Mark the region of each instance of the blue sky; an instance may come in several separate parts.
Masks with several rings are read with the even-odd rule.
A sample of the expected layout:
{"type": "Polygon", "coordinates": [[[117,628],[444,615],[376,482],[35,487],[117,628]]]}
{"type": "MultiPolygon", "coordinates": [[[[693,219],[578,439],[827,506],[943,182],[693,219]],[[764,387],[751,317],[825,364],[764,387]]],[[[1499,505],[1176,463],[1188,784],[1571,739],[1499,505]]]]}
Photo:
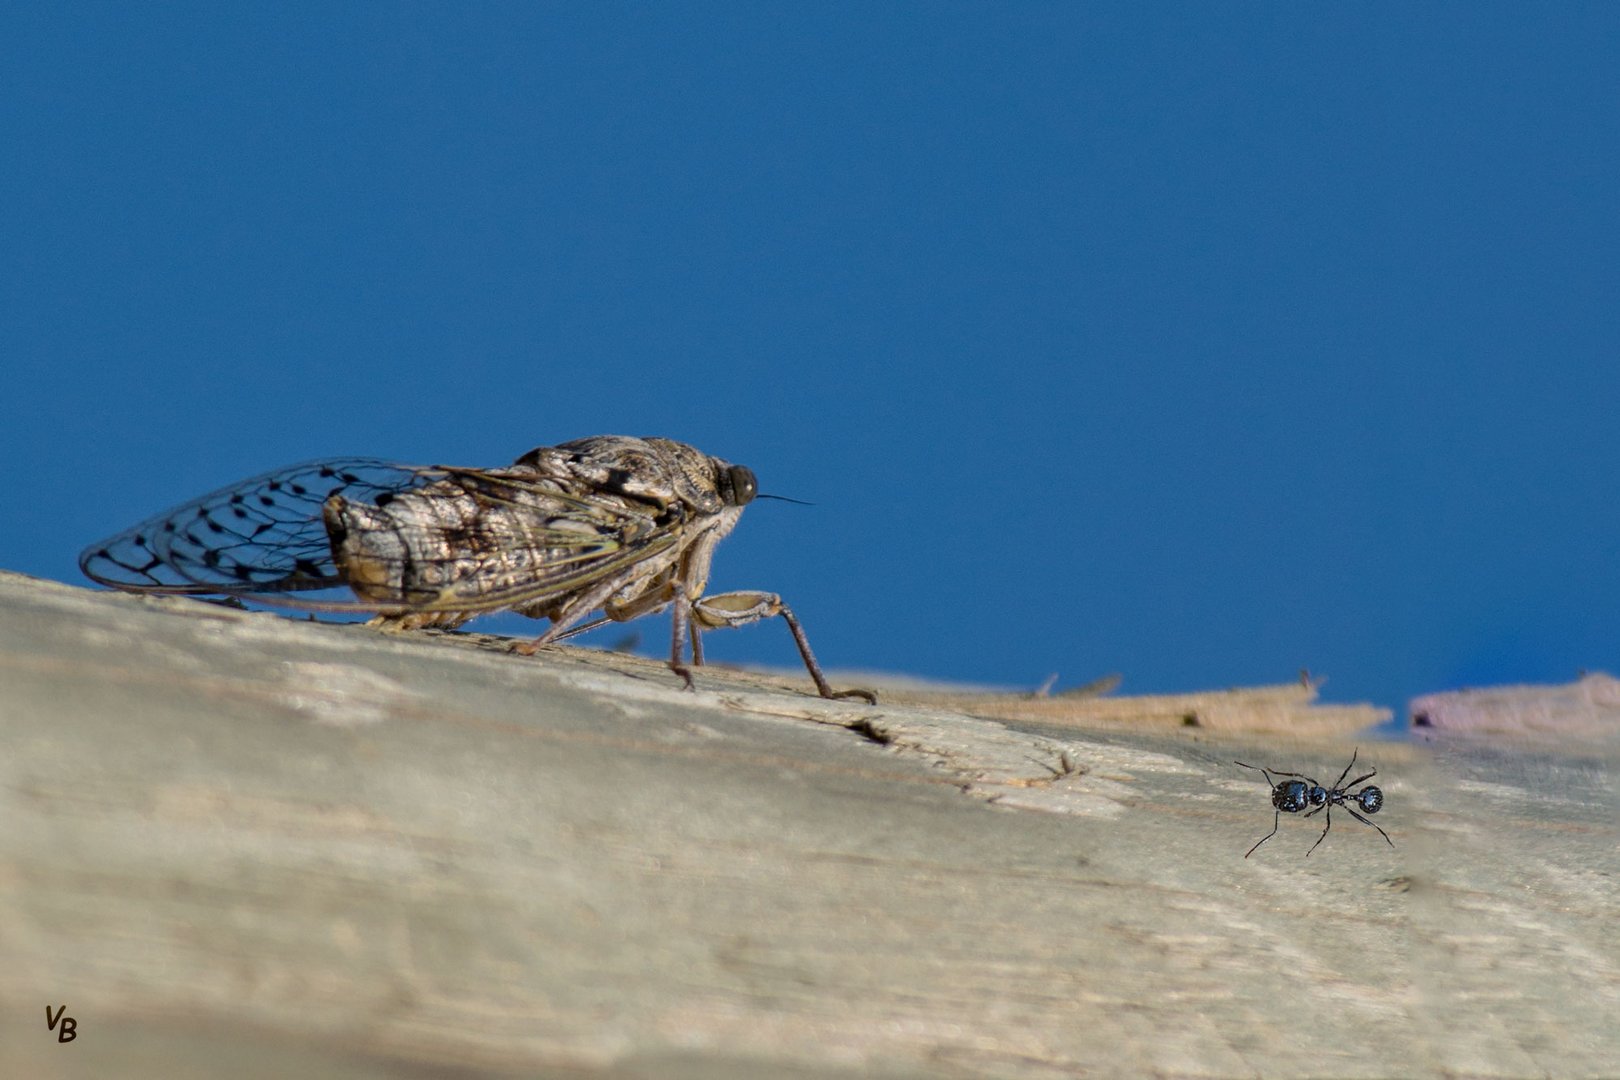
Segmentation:
{"type": "MultiPolygon", "coordinates": [[[[1136,693],[1288,680],[1303,666],[1330,678],[1325,696],[1393,706],[1425,690],[1620,669],[1620,502],[1612,494],[1620,442],[1620,8],[1609,5],[702,4],[62,5],[10,6],[0,18],[0,418],[0,445],[14,480],[0,514],[0,567],[73,582],[79,548],[175,502],[280,464],[338,453],[471,465],[502,465],[531,447],[593,433],[666,434],[757,470],[764,489],[816,504],[757,503],[721,549],[712,588],[772,588],[796,607],[825,663],[1008,685],[1073,684],[1116,670],[1136,693]]],[[[795,664],[784,627],[715,634],[711,658],[795,664]]],[[[668,640],[661,622],[642,627],[649,649],[668,640]]]]}

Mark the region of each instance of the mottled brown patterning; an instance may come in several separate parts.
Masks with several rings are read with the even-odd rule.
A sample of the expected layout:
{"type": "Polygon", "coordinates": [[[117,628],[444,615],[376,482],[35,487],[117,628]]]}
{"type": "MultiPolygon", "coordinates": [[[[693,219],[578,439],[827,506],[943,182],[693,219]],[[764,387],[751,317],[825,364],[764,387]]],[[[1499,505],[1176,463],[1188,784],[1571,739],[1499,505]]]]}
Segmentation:
{"type": "Polygon", "coordinates": [[[552,622],[543,636],[515,647],[524,654],[605,621],[625,621],[670,607],[673,617],[670,667],[692,685],[684,657],[689,645],[694,666],[703,664],[701,631],[781,615],[789,627],[821,696],[875,698],[865,690],[834,691],[828,686],[796,617],[776,594],[750,591],[704,596],[715,545],[730,532],[758,489],[753,472],[668,439],[599,436],[532,450],[502,469],[404,465],[356,457],[315,461],[267,473],[186,503],[83,551],[79,564],[86,575],[103,584],[133,592],[236,596],[316,611],[374,611],[380,623],[396,628],[455,627],[480,614],[508,609],[552,622]]]}

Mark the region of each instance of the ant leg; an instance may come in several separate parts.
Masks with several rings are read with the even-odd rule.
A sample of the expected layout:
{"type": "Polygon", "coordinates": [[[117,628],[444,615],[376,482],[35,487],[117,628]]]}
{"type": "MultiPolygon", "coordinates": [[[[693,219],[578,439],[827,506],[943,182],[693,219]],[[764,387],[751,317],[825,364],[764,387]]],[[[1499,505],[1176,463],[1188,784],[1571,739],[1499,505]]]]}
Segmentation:
{"type": "Polygon", "coordinates": [[[1391,847],[1393,847],[1393,843],[1383,829],[1346,805],[1345,809],[1350,813],[1358,820],[1376,829],[1384,837],[1391,847]]]}
{"type": "MultiPolygon", "coordinates": [[[[1345,786],[1343,782],[1346,775],[1348,775],[1355,762],[1360,748],[1356,748],[1353,752],[1352,759],[1333,786],[1333,790],[1342,790],[1345,786]]],[[[1350,786],[1355,786],[1353,781],[1350,786]]]]}
{"type": "Polygon", "coordinates": [[[1349,782],[1348,784],[1341,785],[1341,790],[1352,788],[1377,775],[1376,768],[1374,770],[1349,782]]]}
{"type": "Polygon", "coordinates": [[[1234,761],[1234,764],[1256,771],[1262,772],[1268,784],[1275,787],[1276,783],[1272,779],[1272,771],[1266,768],[1251,765],[1238,761],[1234,761]]]}
{"type": "Polygon", "coordinates": [[[1246,859],[1251,855],[1268,839],[1278,831],[1280,820],[1280,810],[1274,816],[1274,829],[1254,845],[1245,856],[1246,859]]]}
{"type": "MultiPolygon", "coordinates": [[[[1254,769],[1254,771],[1265,777],[1265,781],[1273,787],[1277,787],[1277,780],[1272,780],[1272,769],[1254,764],[1244,764],[1243,761],[1233,761],[1233,764],[1240,764],[1246,769],[1254,769]]],[[[1277,776],[1293,776],[1293,772],[1278,772],[1277,776]]]]}
{"type": "Polygon", "coordinates": [[[1328,811],[1326,815],[1326,826],[1323,832],[1311,849],[1307,853],[1307,858],[1325,838],[1331,827],[1331,803],[1324,804],[1324,808],[1328,811]]]}
{"type": "Polygon", "coordinates": [[[1278,771],[1275,775],[1290,777],[1294,777],[1308,781],[1313,788],[1322,786],[1314,778],[1307,775],[1294,772],[1286,772],[1278,771]]]}
{"type": "MultiPolygon", "coordinates": [[[[1279,769],[1264,769],[1256,764],[1244,764],[1243,769],[1253,769],[1258,772],[1264,772],[1265,776],[1272,776],[1273,772],[1279,776],[1297,776],[1302,780],[1311,780],[1312,784],[1316,782],[1302,772],[1284,772],[1279,769]]],[[[1233,761],[1233,764],[1243,764],[1241,761],[1233,761]]]]}
{"type": "Polygon", "coordinates": [[[1271,770],[1261,767],[1252,766],[1235,760],[1234,764],[1257,771],[1261,771],[1267,777],[1267,782],[1275,786],[1275,781],[1271,780],[1272,775],[1299,778],[1309,781],[1313,787],[1320,786],[1314,778],[1299,773],[1276,770],[1271,770]]]}

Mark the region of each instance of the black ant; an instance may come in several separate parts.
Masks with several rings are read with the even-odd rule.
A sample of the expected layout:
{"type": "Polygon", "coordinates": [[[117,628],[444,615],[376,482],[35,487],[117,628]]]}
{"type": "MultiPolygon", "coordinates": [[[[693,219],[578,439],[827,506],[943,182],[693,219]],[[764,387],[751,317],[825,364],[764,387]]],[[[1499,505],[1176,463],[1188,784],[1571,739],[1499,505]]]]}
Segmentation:
{"type": "Polygon", "coordinates": [[[1272,786],[1271,799],[1276,811],[1273,830],[1254,845],[1244,857],[1247,858],[1278,830],[1281,813],[1303,813],[1306,818],[1325,810],[1327,823],[1322,834],[1307,853],[1307,858],[1325,838],[1331,826],[1331,807],[1339,805],[1358,820],[1376,829],[1393,848],[1393,843],[1383,829],[1359,814],[1352,804],[1358,805],[1366,815],[1376,814],[1383,806],[1383,793],[1377,786],[1369,785],[1357,791],[1348,790],[1376,775],[1375,769],[1345,784],[1344,779],[1356,762],[1357,751],[1353,752],[1351,761],[1331,788],[1322,786],[1313,778],[1297,773],[1272,770],[1236,762],[1240,766],[1262,772],[1272,786]],[[1272,780],[1273,776],[1299,778],[1285,781],[1272,780]]]}

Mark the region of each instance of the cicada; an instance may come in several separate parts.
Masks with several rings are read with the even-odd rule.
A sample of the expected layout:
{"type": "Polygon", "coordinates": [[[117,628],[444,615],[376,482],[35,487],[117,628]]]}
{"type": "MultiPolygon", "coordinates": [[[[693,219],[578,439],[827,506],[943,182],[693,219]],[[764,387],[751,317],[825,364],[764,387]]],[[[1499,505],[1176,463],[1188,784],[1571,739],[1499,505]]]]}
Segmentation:
{"type": "Polygon", "coordinates": [[[774,592],[742,591],[704,596],[714,551],[758,493],[754,472],[664,438],[598,436],[531,450],[503,469],[408,465],[364,458],[322,459],[266,473],[185,503],[86,549],[80,556],[81,571],[100,584],[136,593],[230,596],[309,610],[371,612],[385,629],[456,628],[477,615],[508,610],[551,621],[545,633],[514,648],[523,654],[609,621],[625,621],[670,608],[672,615],[671,669],[692,686],[690,667],[703,664],[702,631],[782,617],[821,696],[876,698],[866,690],[832,690],[793,611],[774,592]]]}

